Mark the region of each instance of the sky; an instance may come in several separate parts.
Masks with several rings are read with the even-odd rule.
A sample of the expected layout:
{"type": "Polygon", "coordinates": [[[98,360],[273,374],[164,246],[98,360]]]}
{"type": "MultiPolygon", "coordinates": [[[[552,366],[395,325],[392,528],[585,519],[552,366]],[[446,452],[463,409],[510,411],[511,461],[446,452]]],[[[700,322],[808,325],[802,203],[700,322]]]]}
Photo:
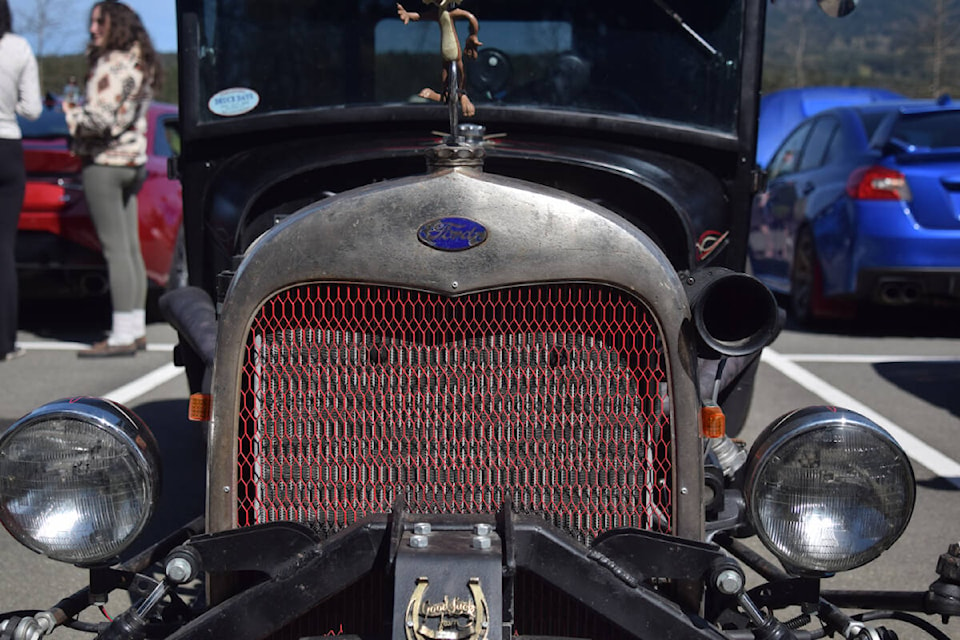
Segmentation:
{"type": "MultiPolygon", "coordinates": [[[[81,53],[86,45],[89,11],[95,0],[46,0],[49,6],[58,10],[57,25],[45,39],[43,54],[48,55],[81,53]]],[[[163,52],[175,52],[177,44],[176,39],[176,23],[175,0],[123,0],[139,14],[158,51],[163,52]]],[[[35,13],[38,0],[9,0],[14,18],[13,30],[28,38],[36,52],[37,45],[35,34],[28,33],[25,27],[27,21],[26,16],[35,13]]]]}

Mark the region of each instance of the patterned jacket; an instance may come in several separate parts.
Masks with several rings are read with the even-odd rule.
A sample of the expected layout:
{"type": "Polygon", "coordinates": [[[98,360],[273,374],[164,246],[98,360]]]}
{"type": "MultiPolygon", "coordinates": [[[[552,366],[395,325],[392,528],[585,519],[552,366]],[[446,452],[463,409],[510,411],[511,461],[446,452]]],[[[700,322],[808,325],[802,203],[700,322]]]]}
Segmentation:
{"type": "Polygon", "coordinates": [[[73,139],[73,152],[94,164],[112,166],[141,166],[146,163],[147,112],[152,96],[151,85],[145,81],[139,44],[135,44],[129,51],[112,50],[100,57],[86,79],[85,101],[83,105],[64,105],[66,120],[73,139]]]}

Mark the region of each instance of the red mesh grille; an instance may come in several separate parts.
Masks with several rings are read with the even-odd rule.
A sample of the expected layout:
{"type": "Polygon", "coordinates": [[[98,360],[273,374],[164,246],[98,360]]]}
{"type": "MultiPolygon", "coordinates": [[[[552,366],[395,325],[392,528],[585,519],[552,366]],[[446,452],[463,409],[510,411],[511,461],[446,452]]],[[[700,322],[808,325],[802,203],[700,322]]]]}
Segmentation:
{"type": "Polygon", "coordinates": [[[619,290],[581,284],[514,288],[452,298],[416,291],[349,284],[305,285],[279,293],[261,307],[251,327],[244,361],[239,432],[238,524],[242,526],[287,519],[310,525],[323,534],[334,532],[370,513],[385,513],[401,495],[413,513],[495,512],[509,495],[515,511],[540,514],[585,542],[603,530],[624,526],[670,530],[669,445],[666,372],[656,327],[643,304],[619,290]]]}

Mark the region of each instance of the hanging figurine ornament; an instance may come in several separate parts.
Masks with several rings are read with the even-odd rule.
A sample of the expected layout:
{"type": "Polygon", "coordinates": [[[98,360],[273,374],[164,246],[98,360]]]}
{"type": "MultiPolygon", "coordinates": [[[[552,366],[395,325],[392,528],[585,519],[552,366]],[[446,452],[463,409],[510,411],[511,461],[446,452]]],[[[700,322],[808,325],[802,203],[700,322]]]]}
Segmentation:
{"type": "Polygon", "coordinates": [[[478,38],[479,23],[473,13],[457,8],[456,0],[423,0],[429,7],[421,13],[408,11],[400,4],[396,4],[398,15],[405,24],[423,19],[436,20],[440,26],[441,40],[441,53],[443,61],[441,76],[441,93],[427,86],[418,93],[420,97],[451,105],[451,120],[455,119],[457,103],[465,118],[475,115],[475,108],[464,90],[463,54],[473,59],[478,57],[478,49],[482,44],[478,38]],[[462,50],[454,22],[459,19],[466,19],[469,23],[470,32],[462,50]]]}

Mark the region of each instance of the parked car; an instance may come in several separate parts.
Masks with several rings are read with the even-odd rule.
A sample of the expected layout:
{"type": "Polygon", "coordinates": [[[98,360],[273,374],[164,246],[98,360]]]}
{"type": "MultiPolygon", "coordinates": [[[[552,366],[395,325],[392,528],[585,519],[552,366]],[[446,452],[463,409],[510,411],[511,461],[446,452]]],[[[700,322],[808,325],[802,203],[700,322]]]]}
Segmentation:
{"type": "MultiPolygon", "coordinates": [[[[107,290],[106,268],[99,241],[83,195],[80,159],[69,152],[69,134],[59,101],[48,97],[41,117],[35,121],[21,121],[27,179],[24,203],[19,220],[16,255],[22,297],[83,296],[102,294],[107,290]]],[[[143,256],[150,284],[158,289],[166,286],[182,216],[181,184],[167,177],[167,161],[178,149],[177,106],[154,102],[148,113],[147,177],[138,197],[139,231],[143,256]]]]}
{"type": "Polygon", "coordinates": [[[753,199],[749,255],[754,274],[776,292],[789,296],[791,311],[801,323],[827,316],[851,315],[861,303],[904,305],[927,303],[955,303],[960,301],[960,108],[949,101],[905,100],[831,109],[801,123],[778,148],[770,164],[766,188],[753,199]]]}
{"type": "Polygon", "coordinates": [[[758,166],[766,167],[777,148],[787,135],[803,120],[830,108],[866,104],[881,101],[904,99],[902,95],[887,89],[875,87],[814,86],[781,89],[764,95],[760,102],[757,149],[756,157],[758,166]]]}

